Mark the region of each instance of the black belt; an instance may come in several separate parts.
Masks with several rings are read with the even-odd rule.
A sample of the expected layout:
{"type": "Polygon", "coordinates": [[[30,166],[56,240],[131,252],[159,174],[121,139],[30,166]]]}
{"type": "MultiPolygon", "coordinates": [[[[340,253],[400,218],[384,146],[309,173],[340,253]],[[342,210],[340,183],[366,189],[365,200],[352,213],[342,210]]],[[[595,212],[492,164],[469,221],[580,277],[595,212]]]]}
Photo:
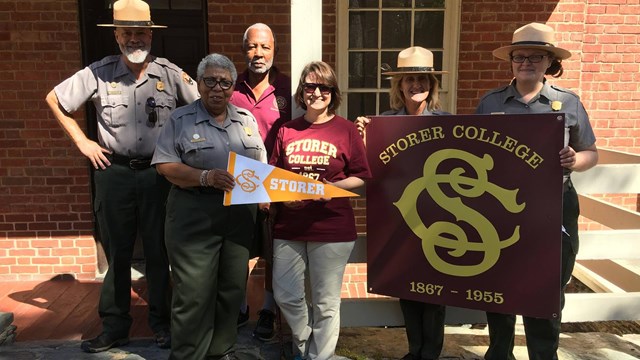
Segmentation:
{"type": "Polygon", "coordinates": [[[573,185],[571,181],[571,178],[568,178],[563,184],[563,193],[573,188],[573,185]]]}
{"type": "Polygon", "coordinates": [[[111,163],[128,166],[130,168],[134,170],[142,170],[147,169],[151,167],[151,158],[131,158],[121,155],[113,153],[107,156],[111,163]]]}
{"type": "Polygon", "coordinates": [[[210,187],[203,187],[199,186],[191,187],[184,187],[184,188],[173,185],[174,188],[181,190],[199,194],[214,194],[223,195],[225,191],[210,187]]]}

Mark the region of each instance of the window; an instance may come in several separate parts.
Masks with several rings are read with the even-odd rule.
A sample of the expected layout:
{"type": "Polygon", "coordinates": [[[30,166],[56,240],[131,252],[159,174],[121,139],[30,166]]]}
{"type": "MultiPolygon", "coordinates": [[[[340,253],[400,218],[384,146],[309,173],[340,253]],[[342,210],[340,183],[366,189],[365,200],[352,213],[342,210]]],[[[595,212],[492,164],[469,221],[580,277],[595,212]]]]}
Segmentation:
{"type": "Polygon", "coordinates": [[[460,0],[350,0],[338,2],[338,52],[339,56],[337,65],[341,88],[346,98],[346,106],[341,106],[340,114],[352,120],[361,115],[377,115],[389,109],[389,95],[390,82],[386,77],[381,75],[381,64],[388,64],[395,70],[397,63],[397,56],[400,51],[411,46],[423,46],[434,53],[434,67],[439,70],[447,70],[448,74],[438,76],[441,81],[441,100],[444,110],[454,112],[455,80],[456,80],[460,9],[460,0]]]}

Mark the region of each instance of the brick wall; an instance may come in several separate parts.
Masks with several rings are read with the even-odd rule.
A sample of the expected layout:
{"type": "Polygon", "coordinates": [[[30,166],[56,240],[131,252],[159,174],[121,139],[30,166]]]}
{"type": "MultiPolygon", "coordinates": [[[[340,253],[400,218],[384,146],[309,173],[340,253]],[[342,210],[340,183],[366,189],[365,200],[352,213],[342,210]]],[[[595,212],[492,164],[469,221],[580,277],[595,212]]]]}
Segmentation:
{"type": "MultiPolygon", "coordinates": [[[[464,0],[462,4],[458,93],[458,114],[472,114],[479,98],[490,89],[506,84],[512,78],[509,64],[492,56],[491,51],[500,46],[510,43],[513,31],[524,24],[535,21],[545,23],[555,28],[558,45],[571,51],[573,56],[563,62],[565,72],[560,79],[548,78],[552,83],[571,89],[579,95],[587,110],[597,138],[597,147],[612,149],[640,154],[640,73],[640,4],[634,0],[573,0],[528,2],[510,1],[464,0]]],[[[608,195],[604,193],[603,199],[636,211],[640,210],[640,200],[637,194],[608,195]]],[[[583,228],[600,228],[593,224],[587,225],[583,220],[583,228]]]]}
{"type": "MultiPolygon", "coordinates": [[[[80,279],[93,278],[96,266],[90,198],[89,170],[87,162],[58,126],[43,99],[51,88],[81,67],[81,57],[78,28],[77,0],[2,0],[0,4],[0,280],[46,279],[61,273],[69,273],[80,279]]],[[[514,1],[464,0],[462,4],[458,96],[458,114],[472,113],[480,96],[490,89],[506,83],[511,78],[508,64],[492,57],[491,50],[509,42],[515,28],[532,21],[548,22],[557,29],[559,44],[571,50],[575,56],[564,62],[566,71],[563,77],[552,82],[572,89],[580,94],[589,112],[598,137],[598,146],[640,153],[639,84],[640,44],[640,5],[635,1],[605,0],[575,0],[523,2],[514,1]]],[[[289,34],[289,3],[273,0],[236,3],[209,0],[209,40],[211,52],[220,52],[231,57],[239,69],[245,69],[240,48],[243,29],[255,22],[265,22],[274,29],[280,49],[275,61],[287,73],[290,67],[289,34]]],[[[336,0],[323,2],[323,60],[335,65],[336,0]]],[[[364,231],[365,199],[357,199],[355,203],[359,231],[364,231]]],[[[613,199],[630,208],[639,209],[636,195],[613,199]]],[[[85,125],[83,114],[76,114],[80,124],[85,125]]],[[[355,269],[348,274],[361,276],[363,271],[355,269]]]]}
{"type": "Polygon", "coordinates": [[[50,277],[54,274],[71,273],[82,279],[93,278],[95,270],[95,243],[92,236],[93,227],[90,201],[89,172],[87,164],[51,116],[44,99],[48,91],[58,82],[78,69],[80,65],[78,25],[75,0],[0,1],[0,233],[0,280],[15,280],[50,277]]]}

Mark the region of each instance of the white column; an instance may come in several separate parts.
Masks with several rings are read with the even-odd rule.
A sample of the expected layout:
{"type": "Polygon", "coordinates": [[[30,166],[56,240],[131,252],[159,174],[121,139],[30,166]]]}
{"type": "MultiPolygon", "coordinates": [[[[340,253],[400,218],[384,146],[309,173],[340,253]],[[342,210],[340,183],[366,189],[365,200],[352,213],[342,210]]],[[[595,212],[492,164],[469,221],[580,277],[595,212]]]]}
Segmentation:
{"type": "MultiPolygon", "coordinates": [[[[291,70],[292,92],[296,91],[299,81],[300,74],[304,66],[309,62],[322,60],[322,0],[291,0],[291,70]]],[[[301,115],[304,111],[294,105],[293,108],[293,119],[301,115]]]]}

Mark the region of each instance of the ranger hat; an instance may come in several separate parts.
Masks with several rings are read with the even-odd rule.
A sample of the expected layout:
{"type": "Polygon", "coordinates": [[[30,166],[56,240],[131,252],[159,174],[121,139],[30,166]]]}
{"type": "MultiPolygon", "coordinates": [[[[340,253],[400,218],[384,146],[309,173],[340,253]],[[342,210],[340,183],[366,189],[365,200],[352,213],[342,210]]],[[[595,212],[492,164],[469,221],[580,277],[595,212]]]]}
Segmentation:
{"type": "Polygon", "coordinates": [[[394,71],[388,71],[384,69],[383,75],[415,74],[423,74],[428,73],[439,74],[448,73],[445,71],[436,71],[433,66],[433,53],[425,48],[417,46],[413,46],[403,50],[398,54],[397,65],[397,69],[394,71]]]}
{"type": "Polygon", "coordinates": [[[166,26],[156,25],[151,21],[150,8],[148,4],[141,0],[118,0],[113,5],[113,24],[98,24],[98,26],[109,27],[131,27],[154,28],[166,28],[166,26]]]}
{"type": "Polygon", "coordinates": [[[572,54],[567,50],[554,45],[554,29],[544,24],[534,22],[521,27],[514,31],[511,45],[501,47],[493,51],[493,55],[498,58],[505,60],[510,60],[511,52],[517,49],[541,49],[553,53],[556,58],[561,60],[569,58],[572,54]]]}

